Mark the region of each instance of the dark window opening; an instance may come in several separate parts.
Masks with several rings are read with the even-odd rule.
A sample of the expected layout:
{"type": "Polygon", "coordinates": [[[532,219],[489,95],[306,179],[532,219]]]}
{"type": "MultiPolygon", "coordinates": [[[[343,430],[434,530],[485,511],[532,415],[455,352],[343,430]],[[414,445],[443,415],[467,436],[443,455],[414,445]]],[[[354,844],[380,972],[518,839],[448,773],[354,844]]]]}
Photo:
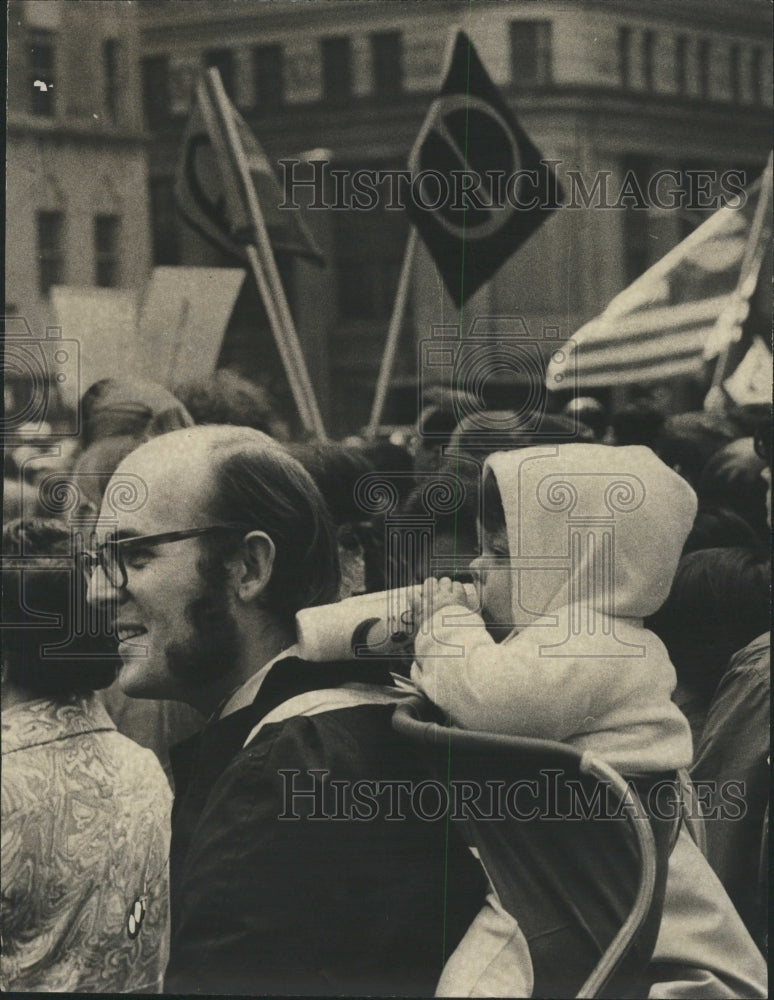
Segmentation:
{"type": "Polygon", "coordinates": [[[335,37],[322,39],[322,59],[323,95],[326,100],[333,101],[343,101],[351,96],[352,88],[351,43],[348,37],[335,37]]]}
{"type": "Polygon", "coordinates": [[[278,45],[267,45],[255,47],[252,52],[253,77],[254,89],[254,107],[259,114],[276,110],[282,106],[284,99],[284,60],[282,47],[278,45]]]}
{"type": "Polygon", "coordinates": [[[101,214],[94,217],[95,283],[98,287],[110,288],[118,286],[120,278],[119,244],[120,240],[120,217],[112,214],[101,214]]]}
{"type": "Polygon", "coordinates": [[[145,117],[148,127],[153,128],[160,127],[169,122],[170,114],[169,59],[165,56],[154,56],[144,58],[141,63],[142,77],[143,105],[145,117]]]}
{"type": "Polygon", "coordinates": [[[763,51],[757,47],[751,52],[750,65],[750,85],[752,100],[757,105],[763,104],[763,51]]]}
{"type": "Polygon", "coordinates": [[[710,43],[704,40],[699,43],[698,54],[698,78],[699,92],[701,97],[706,99],[710,98],[710,43]]]}
{"type": "Polygon", "coordinates": [[[741,86],[740,63],[741,56],[739,45],[733,45],[729,51],[729,87],[731,100],[737,103],[741,102],[741,86]]]}
{"type": "Polygon", "coordinates": [[[390,98],[400,94],[403,86],[402,39],[401,33],[397,31],[375,33],[371,35],[371,48],[373,68],[373,87],[374,93],[377,97],[390,98]]]}
{"type": "Polygon", "coordinates": [[[514,85],[537,85],[550,83],[552,74],[552,49],[551,22],[534,20],[517,20],[510,23],[511,78],[514,85]]]}
{"type": "Polygon", "coordinates": [[[64,254],[64,213],[57,211],[42,211],[37,213],[37,227],[39,274],[39,287],[41,295],[47,295],[52,285],[63,284],[65,279],[64,254]]]}
{"type": "Polygon", "coordinates": [[[651,92],[654,88],[654,63],[655,43],[656,39],[655,32],[647,30],[642,34],[642,60],[643,84],[646,91],[651,92]]]}
{"type": "MultiPolygon", "coordinates": [[[[636,207],[627,204],[624,217],[624,266],[626,279],[629,284],[642,274],[653,261],[650,258],[652,242],[649,237],[649,212],[646,207],[636,207]]],[[[631,174],[636,181],[638,191],[647,192],[651,173],[649,160],[638,155],[624,158],[623,165],[624,175],[631,174]]]]}
{"type": "Polygon", "coordinates": [[[176,265],[180,263],[180,247],[179,224],[174,194],[174,181],[172,177],[151,178],[150,185],[151,219],[153,255],[154,266],[176,265]]]}
{"type": "Polygon", "coordinates": [[[104,39],[102,50],[105,93],[105,109],[108,120],[115,123],[118,119],[120,102],[120,80],[119,76],[120,56],[120,43],[116,38],[104,39]]]}
{"type": "Polygon", "coordinates": [[[368,212],[334,212],[334,226],[335,250],[339,287],[339,307],[342,319],[387,321],[391,316],[407,237],[407,223],[402,214],[385,210],[380,205],[376,210],[368,212]]]}
{"type": "Polygon", "coordinates": [[[675,62],[676,87],[678,94],[683,95],[687,94],[687,82],[688,84],[687,72],[688,40],[686,36],[679,36],[676,41],[675,62]]]}
{"type": "Polygon", "coordinates": [[[47,31],[38,31],[30,38],[29,55],[30,109],[33,115],[52,117],[55,113],[55,93],[56,77],[54,33],[47,31]]]}
{"type": "Polygon", "coordinates": [[[619,81],[623,89],[627,89],[631,87],[631,46],[632,36],[631,29],[627,27],[620,27],[618,34],[618,63],[619,81]]]}

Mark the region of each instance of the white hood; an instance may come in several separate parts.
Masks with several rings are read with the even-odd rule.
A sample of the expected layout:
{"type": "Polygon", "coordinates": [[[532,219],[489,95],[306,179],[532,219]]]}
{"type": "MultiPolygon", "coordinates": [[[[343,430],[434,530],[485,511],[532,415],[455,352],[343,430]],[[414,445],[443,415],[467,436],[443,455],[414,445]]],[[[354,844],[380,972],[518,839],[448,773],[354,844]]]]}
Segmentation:
{"type": "Polygon", "coordinates": [[[485,475],[494,474],[504,509],[513,571],[512,598],[514,621],[519,628],[566,605],[573,607],[578,619],[592,620],[597,616],[584,614],[592,608],[599,614],[615,617],[642,618],[655,612],[666,599],[684,544],[695,517],[697,500],[691,487],[644,446],[610,447],[594,443],[536,447],[492,454],[485,463],[485,475]]]}

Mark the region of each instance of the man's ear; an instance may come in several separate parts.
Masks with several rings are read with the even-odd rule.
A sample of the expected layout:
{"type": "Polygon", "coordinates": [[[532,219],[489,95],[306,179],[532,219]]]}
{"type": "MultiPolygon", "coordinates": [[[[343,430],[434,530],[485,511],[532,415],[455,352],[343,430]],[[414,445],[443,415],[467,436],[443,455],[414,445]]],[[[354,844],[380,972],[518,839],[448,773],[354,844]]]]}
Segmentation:
{"type": "Polygon", "coordinates": [[[260,596],[266,587],[271,577],[275,555],[275,547],[271,538],[262,531],[252,531],[243,537],[236,585],[237,595],[240,601],[248,603],[260,596]]]}

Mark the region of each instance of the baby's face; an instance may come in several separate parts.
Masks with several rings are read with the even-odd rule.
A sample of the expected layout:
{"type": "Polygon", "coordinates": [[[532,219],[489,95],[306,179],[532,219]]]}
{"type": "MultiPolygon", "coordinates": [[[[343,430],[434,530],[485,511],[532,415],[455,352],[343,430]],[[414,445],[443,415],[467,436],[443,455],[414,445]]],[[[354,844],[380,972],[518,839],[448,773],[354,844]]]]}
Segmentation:
{"type": "Polygon", "coordinates": [[[471,562],[470,567],[481,604],[481,615],[485,622],[490,633],[496,641],[502,641],[512,630],[511,576],[509,547],[505,528],[495,533],[488,532],[482,528],[480,534],[482,541],[482,554],[471,562]]]}

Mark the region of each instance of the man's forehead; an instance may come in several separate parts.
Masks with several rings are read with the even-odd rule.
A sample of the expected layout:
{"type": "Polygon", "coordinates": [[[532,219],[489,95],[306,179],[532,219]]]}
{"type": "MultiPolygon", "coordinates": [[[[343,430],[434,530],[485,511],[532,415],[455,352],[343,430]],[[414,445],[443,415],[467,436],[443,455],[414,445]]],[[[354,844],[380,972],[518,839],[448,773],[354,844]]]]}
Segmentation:
{"type": "Polygon", "coordinates": [[[180,530],[199,524],[202,508],[209,494],[212,462],[198,442],[181,449],[179,441],[164,442],[160,437],[139,448],[124,459],[113,474],[104,496],[100,516],[100,524],[118,525],[121,530],[145,534],[171,530],[180,530]]]}

